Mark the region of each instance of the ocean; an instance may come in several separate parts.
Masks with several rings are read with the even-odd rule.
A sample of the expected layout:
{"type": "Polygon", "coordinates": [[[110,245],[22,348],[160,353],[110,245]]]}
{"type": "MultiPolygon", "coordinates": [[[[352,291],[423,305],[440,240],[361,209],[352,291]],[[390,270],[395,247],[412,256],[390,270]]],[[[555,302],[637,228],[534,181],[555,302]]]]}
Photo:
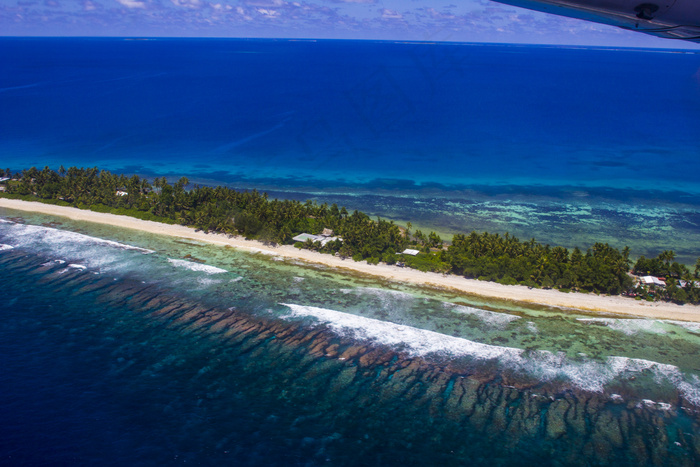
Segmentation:
{"type": "Polygon", "coordinates": [[[633,256],[652,256],[671,248],[681,261],[694,266],[700,241],[700,54],[690,51],[502,45],[280,40],[0,38],[0,163],[17,171],[28,166],[97,166],[119,172],[178,178],[185,175],[193,182],[263,189],[275,196],[340,204],[441,234],[445,238],[474,230],[506,233],[555,245],[586,249],[597,241],[631,247],[633,256]]]}
{"type": "MultiPolygon", "coordinates": [[[[372,278],[280,257],[0,208],[0,458],[5,465],[349,465],[665,465],[692,466],[700,463],[700,324],[602,315],[494,300],[372,278]]],[[[485,229],[583,249],[599,239],[647,255],[671,248],[690,265],[699,254],[700,55],[688,52],[495,45],[333,41],[56,39],[1,38],[0,51],[0,165],[16,170],[30,166],[98,166],[115,171],[266,190],[275,196],[332,202],[442,233],[485,229]]]]}

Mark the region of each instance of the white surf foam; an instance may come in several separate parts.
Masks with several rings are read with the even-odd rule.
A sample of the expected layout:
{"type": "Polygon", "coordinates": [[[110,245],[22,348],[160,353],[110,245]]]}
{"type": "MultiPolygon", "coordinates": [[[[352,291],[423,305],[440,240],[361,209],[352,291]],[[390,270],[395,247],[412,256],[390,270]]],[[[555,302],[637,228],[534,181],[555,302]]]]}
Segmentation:
{"type": "Polygon", "coordinates": [[[13,223],[12,227],[13,231],[13,237],[21,244],[29,244],[36,245],[37,242],[42,242],[50,245],[83,244],[91,244],[108,246],[124,250],[128,250],[139,251],[145,254],[151,254],[155,251],[147,249],[114,241],[91,236],[75,232],[48,227],[13,223]]]}
{"type": "Polygon", "coordinates": [[[13,246],[5,244],[0,244],[0,251],[4,251],[9,250],[14,248],[13,246]]]}
{"type": "Polygon", "coordinates": [[[313,317],[326,324],[335,332],[341,335],[347,335],[362,340],[367,340],[386,345],[399,347],[413,355],[424,355],[433,354],[459,356],[470,356],[482,359],[519,359],[523,350],[484,344],[431,331],[327,309],[293,304],[281,304],[289,308],[291,317],[313,317]]]}
{"type": "Polygon", "coordinates": [[[664,327],[663,321],[644,319],[625,319],[603,318],[577,318],[577,321],[584,323],[595,323],[604,325],[609,328],[623,333],[627,335],[634,335],[640,332],[644,332],[656,334],[666,334],[668,331],[664,327]]]}
{"type": "Polygon", "coordinates": [[[354,288],[342,288],[338,290],[342,293],[359,297],[369,307],[380,313],[396,318],[396,317],[419,312],[428,301],[427,299],[415,296],[409,293],[388,289],[368,287],[358,287],[354,288]]]}
{"type": "Polygon", "coordinates": [[[654,401],[649,399],[644,399],[636,405],[637,408],[641,408],[643,406],[660,410],[666,411],[671,410],[672,406],[667,403],[654,401]]]}
{"type": "Polygon", "coordinates": [[[168,258],[168,262],[172,264],[176,267],[184,268],[193,271],[199,272],[203,272],[209,274],[216,274],[225,273],[229,271],[223,269],[212,266],[207,265],[189,261],[176,259],[168,258]]]}
{"type": "Polygon", "coordinates": [[[458,305],[451,305],[450,308],[453,312],[460,314],[472,315],[488,325],[501,328],[506,326],[510,323],[519,319],[520,319],[520,316],[490,311],[477,308],[458,305]]]}
{"type": "MultiPolygon", "coordinates": [[[[399,291],[366,287],[358,287],[351,289],[340,289],[342,293],[376,297],[382,305],[389,307],[395,307],[398,303],[409,304],[419,302],[424,299],[415,296],[409,293],[399,291]]],[[[481,309],[448,303],[442,303],[445,308],[457,313],[471,315],[479,319],[489,326],[498,327],[504,327],[511,322],[520,319],[519,316],[489,311],[481,309]]]]}
{"type": "Polygon", "coordinates": [[[534,361],[526,366],[533,374],[540,374],[542,380],[550,380],[561,375],[569,379],[576,387],[593,392],[602,392],[607,384],[616,379],[624,379],[638,375],[643,372],[651,374],[657,384],[667,381],[673,385],[687,401],[700,406],[700,381],[696,375],[685,375],[677,366],[642,359],[616,356],[610,356],[603,362],[588,360],[581,362],[573,362],[565,358],[563,354],[556,356],[548,352],[539,351],[532,355],[534,361]],[[547,362],[547,354],[554,357],[547,362]]]}
{"type": "Polygon", "coordinates": [[[695,405],[700,406],[700,377],[694,374],[687,379],[685,378],[679,373],[674,381],[675,385],[681,392],[686,399],[695,405]]]}
{"type": "Polygon", "coordinates": [[[67,267],[75,269],[84,270],[88,269],[87,268],[86,266],[78,264],[68,264],[68,266],[67,267]]]}
{"type": "MultiPolygon", "coordinates": [[[[144,254],[152,254],[156,251],[153,250],[126,244],[114,241],[102,239],[98,239],[100,244],[106,245],[121,249],[137,251],[141,252],[144,254]]],[[[90,237],[89,238],[94,239],[97,237],[90,237]]]]}
{"type": "Polygon", "coordinates": [[[253,247],[246,247],[246,249],[249,253],[260,254],[270,256],[279,256],[279,254],[275,252],[259,248],[253,247]]]}
{"type": "Polygon", "coordinates": [[[690,322],[679,321],[669,320],[665,320],[662,322],[666,323],[681,327],[692,332],[700,332],[700,323],[690,322]]]}
{"type": "Polygon", "coordinates": [[[398,299],[403,300],[416,300],[416,297],[408,293],[392,290],[367,287],[358,287],[354,288],[350,288],[340,289],[341,292],[347,294],[366,295],[373,296],[383,300],[394,300],[398,299]]]}
{"type": "Polygon", "coordinates": [[[220,284],[224,282],[223,280],[212,279],[208,277],[198,277],[197,279],[197,283],[203,287],[211,287],[209,286],[220,284]]]}
{"type": "Polygon", "coordinates": [[[426,330],[323,308],[293,304],[281,304],[289,309],[289,313],[282,317],[303,318],[312,317],[338,334],[397,348],[415,356],[437,355],[458,357],[465,356],[481,360],[497,360],[508,369],[524,372],[544,382],[563,379],[579,389],[594,392],[602,392],[607,384],[618,378],[628,378],[643,372],[650,373],[657,382],[668,381],[676,387],[686,400],[700,407],[700,379],[695,375],[685,376],[677,366],[635,358],[612,356],[603,361],[592,360],[584,356],[579,360],[573,361],[563,353],[554,353],[547,351],[525,351],[521,349],[485,344],[426,330]]]}

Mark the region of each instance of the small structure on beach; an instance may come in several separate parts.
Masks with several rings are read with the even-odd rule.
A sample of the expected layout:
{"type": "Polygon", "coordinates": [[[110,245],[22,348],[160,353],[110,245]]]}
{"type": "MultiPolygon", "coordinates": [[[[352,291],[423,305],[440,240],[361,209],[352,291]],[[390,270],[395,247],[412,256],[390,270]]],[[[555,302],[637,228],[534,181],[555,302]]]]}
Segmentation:
{"type": "Polygon", "coordinates": [[[418,255],[420,251],[419,250],[411,249],[406,249],[401,253],[404,254],[414,256],[418,255]]]}
{"type": "Polygon", "coordinates": [[[333,241],[338,240],[342,241],[342,238],[336,236],[332,236],[333,231],[329,229],[324,229],[323,233],[319,235],[304,233],[297,235],[291,239],[298,242],[305,242],[310,239],[313,242],[320,242],[323,247],[328,243],[333,241]]]}

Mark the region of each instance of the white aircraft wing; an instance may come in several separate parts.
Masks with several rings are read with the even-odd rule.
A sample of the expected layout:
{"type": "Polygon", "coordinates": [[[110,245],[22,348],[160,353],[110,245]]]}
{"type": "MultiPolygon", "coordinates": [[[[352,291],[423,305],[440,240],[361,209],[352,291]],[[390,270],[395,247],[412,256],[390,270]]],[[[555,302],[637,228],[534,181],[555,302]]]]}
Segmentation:
{"type": "Polygon", "coordinates": [[[700,0],[495,0],[497,2],[539,11],[596,22],[612,25],[662,37],[686,40],[700,43],[700,0]]]}

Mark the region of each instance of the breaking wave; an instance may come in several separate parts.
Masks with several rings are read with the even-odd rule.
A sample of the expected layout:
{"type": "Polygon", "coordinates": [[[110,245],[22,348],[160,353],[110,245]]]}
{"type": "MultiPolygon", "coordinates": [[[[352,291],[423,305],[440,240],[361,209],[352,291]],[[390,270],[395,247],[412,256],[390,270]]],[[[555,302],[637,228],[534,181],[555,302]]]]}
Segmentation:
{"type": "Polygon", "coordinates": [[[172,264],[176,267],[183,268],[193,271],[200,272],[204,272],[208,274],[214,274],[227,273],[228,271],[217,267],[211,266],[189,261],[176,259],[168,258],[168,262],[172,264]]]}
{"type": "MultiPolygon", "coordinates": [[[[339,289],[343,293],[376,298],[383,308],[388,309],[395,308],[398,306],[411,306],[423,300],[426,300],[408,293],[394,290],[389,290],[366,287],[358,287],[351,289],[339,289]]],[[[496,312],[460,305],[445,302],[443,305],[446,310],[464,315],[471,315],[491,327],[501,328],[505,327],[510,323],[521,318],[512,314],[496,312]]]]}
{"type": "Polygon", "coordinates": [[[398,347],[412,355],[419,356],[431,354],[455,356],[470,356],[485,359],[518,359],[523,350],[479,343],[468,340],[414,327],[321,308],[291,304],[282,304],[290,309],[291,313],[286,316],[299,317],[313,317],[320,321],[325,323],[336,333],[342,335],[349,335],[354,338],[362,340],[370,340],[380,344],[398,347]]]}
{"type": "Polygon", "coordinates": [[[394,308],[411,306],[421,299],[408,293],[394,290],[383,289],[368,287],[357,287],[355,288],[342,288],[338,290],[347,295],[354,295],[358,297],[369,298],[376,300],[381,307],[385,309],[390,309],[394,308]]]}
{"type": "Polygon", "coordinates": [[[664,320],[663,322],[677,326],[678,326],[692,332],[696,333],[700,333],[700,323],[694,322],[677,321],[671,320],[664,320]]]}
{"type": "Polygon", "coordinates": [[[449,308],[452,311],[459,314],[464,314],[474,316],[486,324],[495,327],[503,328],[512,322],[520,319],[520,316],[490,311],[466,306],[446,304],[449,308]]]}
{"type": "Polygon", "coordinates": [[[414,356],[468,357],[477,360],[497,360],[504,368],[528,374],[544,382],[564,379],[579,389],[594,392],[603,392],[606,385],[617,379],[635,377],[643,372],[651,374],[656,382],[667,381],[674,385],[681,395],[692,404],[700,406],[700,379],[695,375],[685,375],[677,366],[636,358],[611,356],[603,360],[593,360],[583,356],[581,360],[572,360],[562,352],[556,353],[542,350],[528,351],[521,349],[480,343],[427,330],[318,307],[281,303],[290,310],[282,318],[315,318],[319,324],[324,324],[336,334],[392,347],[414,356]]]}
{"type": "Polygon", "coordinates": [[[666,334],[672,330],[674,325],[695,333],[700,332],[700,323],[687,322],[670,320],[636,319],[595,318],[578,318],[577,321],[584,323],[599,324],[628,335],[634,335],[640,332],[645,332],[655,334],[666,334]]]}
{"type": "Polygon", "coordinates": [[[665,334],[668,332],[664,327],[663,321],[644,319],[625,319],[603,318],[577,318],[577,321],[584,323],[603,325],[609,328],[623,333],[627,335],[634,335],[640,332],[646,332],[656,334],[665,334]]]}
{"type": "Polygon", "coordinates": [[[138,251],[148,255],[155,251],[147,249],[118,242],[99,238],[75,232],[48,227],[15,223],[6,220],[5,224],[11,224],[12,232],[12,238],[16,242],[14,246],[35,245],[40,242],[50,245],[58,245],[79,244],[83,245],[87,244],[107,246],[124,250],[129,250],[138,251]]]}

